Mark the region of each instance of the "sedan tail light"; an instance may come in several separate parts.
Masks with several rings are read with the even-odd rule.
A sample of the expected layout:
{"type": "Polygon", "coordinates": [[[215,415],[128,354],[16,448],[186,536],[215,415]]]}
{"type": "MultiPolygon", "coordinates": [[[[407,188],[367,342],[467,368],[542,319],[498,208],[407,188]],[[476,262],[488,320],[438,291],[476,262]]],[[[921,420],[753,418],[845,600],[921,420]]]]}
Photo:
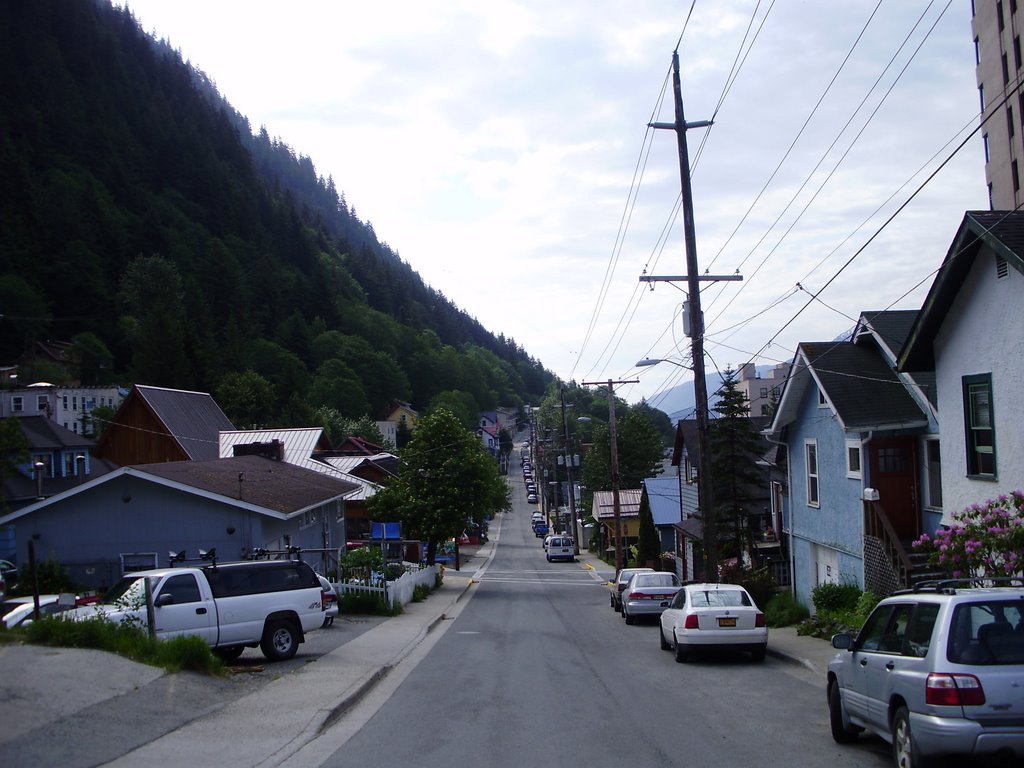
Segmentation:
{"type": "Polygon", "coordinates": [[[766,625],[765,615],[761,612],[757,612],[755,616],[755,627],[765,627],[766,625]]]}
{"type": "Polygon", "coordinates": [[[933,673],[928,675],[926,682],[926,703],[930,705],[949,706],[978,706],[985,704],[985,694],[980,680],[975,675],[959,673],[933,673]]]}
{"type": "Polygon", "coordinates": [[[685,619],[684,626],[685,629],[699,629],[699,625],[698,616],[695,614],[688,614],[685,619]]]}
{"type": "Polygon", "coordinates": [[[645,599],[649,596],[646,593],[634,591],[634,592],[629,593],[628,598],[630,600],[640,600],[645,599]]]}

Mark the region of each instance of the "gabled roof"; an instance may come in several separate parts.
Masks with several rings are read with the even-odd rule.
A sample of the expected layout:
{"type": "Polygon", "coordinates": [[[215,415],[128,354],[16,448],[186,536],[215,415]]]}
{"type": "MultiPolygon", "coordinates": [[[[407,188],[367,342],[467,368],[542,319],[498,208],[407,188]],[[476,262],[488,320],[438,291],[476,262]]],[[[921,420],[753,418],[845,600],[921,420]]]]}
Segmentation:
{"type": "MultiPolygon", "coordinates": [[[[627,489],[619,491],[619,497],[620,517],[637,517],[639,513],[639,508],[641,496],[641,489],[627,489]]],[[[612,491],[595,491],[593,495],[592,508],[597,511],[596,518],[600,520],[614,519],[614,503],[612,491]]]]}
{"type": "Polygon", "coordinates": [[[96,444],[90,439],[66,429],[50,418],[39,415],[33,416],[11,417],[17,420],[23,434],[28,442],[30,449],[56,450],[70,448],[91,448],[96,444]]]}
{"type": "Polygon", "coordinates": [[[368,456],[379,454],[382,450],[382,446],[376,444],[356,435],[350,435],[334,449],[335,453],[344,455],[363,456],[368,456]]]}
{"type": "Polygon", "coordinates": [[[141,398],[165,427],[186,454],[195,462],[218,458],[219,432],[234,429],[233,425],[214,400],[208,393],[179,390],[140,385],[136,385],[129,397],[136,396],[141,398]]]}
{"type": "Polygon", "coordinates": [[[643,483],[646,492],[653,519],[655,526],[669,525],[680,522],[681,518],[679,487],[679,479],[675,477],[657,477],[645,479],[643,483]]]}
{"type": "Polygon", "coordinates": [[[97,486],[127,475],[280,519],[341,499],[356,488],[353,484],[333,476],[257,456],[243,456],[205,461],[181,461],[123,467],[77,486],[63,493],[22,508],[0,519],[0,524],[4,524],[97,486]]]}
{"type": "MultiPolygon", "coordinates": [[[[877,344],[894,367],[919,315],[919,310],[885,310],[879,311],[862,312],[854,336],[854,342],[859,343],[868,336],[877,344]]],[[[937,404],[937,389],[934,369],[916,371],[910,378],[922,392],[934,408],[937,404]]]]}
{"type": "Polygon", "coordinates": [[[804,394],[810,386],[815,386],[823,392],[843,431],[893,430],[927,426],[927,417],[907,390],[906,385],[886,361],[882,353],[871,345],[830,341],[799,343],[793,366],[770,429],[774,433],[794,421],[804,394]]]}
{"type": "Polygon", "coordinates": [[[1010,267],[1024,275],[1024,211],[968,211],[965,216],[934,280],[898,360],[898,368],[903,371],[933,370],[935,366],[933,343],[965,280],[980,252],[986,246],[1004,259],[1010,267]]]}

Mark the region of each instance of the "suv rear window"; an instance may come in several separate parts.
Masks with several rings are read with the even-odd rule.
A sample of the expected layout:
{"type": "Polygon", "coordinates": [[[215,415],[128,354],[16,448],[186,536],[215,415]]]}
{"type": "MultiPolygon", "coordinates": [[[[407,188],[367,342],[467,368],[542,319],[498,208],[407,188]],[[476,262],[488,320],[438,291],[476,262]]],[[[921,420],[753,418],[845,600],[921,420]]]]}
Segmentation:
{"type": "Polygon", "coordinates": [[[1024,599],[1004,600],[994,599],[960,604],[955,608],[951,622],[947,657],[950,662],[963,664],[986,665],[1024,664],[1024,599]]]}

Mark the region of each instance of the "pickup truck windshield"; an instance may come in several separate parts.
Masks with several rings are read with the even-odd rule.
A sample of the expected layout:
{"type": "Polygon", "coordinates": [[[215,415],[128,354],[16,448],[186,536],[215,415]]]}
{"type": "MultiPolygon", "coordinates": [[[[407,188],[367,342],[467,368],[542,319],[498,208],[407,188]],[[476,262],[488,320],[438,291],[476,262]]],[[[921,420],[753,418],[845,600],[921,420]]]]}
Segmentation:
{"type": "Polygon", "coordinates": [[[117,604],[132,607],[140,607],[145,605],[145,594],[144,577],[129,575],[119,580],[102,596],[100,603],[105,604],[117,604]]]}

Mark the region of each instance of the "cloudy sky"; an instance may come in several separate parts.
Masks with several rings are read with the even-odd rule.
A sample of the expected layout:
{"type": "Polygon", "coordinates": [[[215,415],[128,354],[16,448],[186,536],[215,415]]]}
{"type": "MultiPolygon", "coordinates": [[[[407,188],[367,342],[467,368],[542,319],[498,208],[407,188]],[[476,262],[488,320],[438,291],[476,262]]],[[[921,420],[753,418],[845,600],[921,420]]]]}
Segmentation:
{"type": "Polygon", "coordinates": [[[639,275],[683,275],[686,271],[675,133],[647,129],[649,120],[672,121],[671,56],[678,43],[686,120],[715,119],[713,128],[688,130],[699,268],[713,275],[741,273],[743,281],[704,285],[708,368],[789,361],[797,342],[834,339],[850,327],[861,310],[918,307],[966,209],[987,208],[981,141],[975,133],[979,110],[967,0],[850,0],[841,3],[792,0],[514,0],[395,0],[391,2],[126,0],[145,30],[172,42],[258,130],[262,125],[332,178],[358,215],[430,284],[492,331],[512,337],[558,376],[579,381],[640,378],[618,392],[633,402],[688,378],[680,366],[633,367],[643,357],[686,360],[689,348],[679,316],[685,285],[641,286],[639,275]],[[952,155],[931,181],[913,193],[952,155]]]}

